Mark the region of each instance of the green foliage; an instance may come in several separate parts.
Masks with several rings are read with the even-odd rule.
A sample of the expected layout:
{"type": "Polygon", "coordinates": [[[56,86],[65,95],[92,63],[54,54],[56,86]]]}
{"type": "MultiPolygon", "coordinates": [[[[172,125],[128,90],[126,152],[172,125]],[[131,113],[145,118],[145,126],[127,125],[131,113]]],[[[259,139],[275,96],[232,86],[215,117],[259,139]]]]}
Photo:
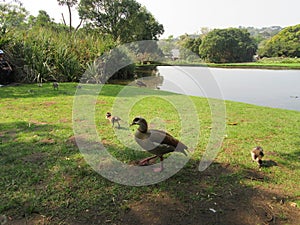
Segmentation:
{"type": "Polygon", "coordinates": [[[45,27],[38,27],[38,26],[26,31],[20,31],[13,34],[10,38],[11,40],[6,48],[14,57],[10,59],[16,70],[16,80],[21,81],[28,82],[54,80],[61,81],[78,81],[84,72],[88,63],[91,63],[105,51],[109,49],[113,45],[109,37],[99,37],[95,35],[78,32],[75,36],[66,31],[62,31],[58,32],[54,29],[45,27]]]}
{"type": "Polygon", "coordinates": [[[1,36],[11,31],[19,28],[23,25],[24,25],[26,17],[27,17],[28,13],[25,8],[21,7],[20,5],[12,4],[1,3],[0,6],[0,28],[1,36]]]}
{"type": "Polygon", "coordinates": [[[269,39],[279,33],[282,29],[282,27],[278,26],[271,26],[269,27],[258,28],[252,27],[239,27],[242,28],[247,29],[247,30],[250,34],[256,41],[257,44],[259,45],[264,41],[269,39]]]}
{"type": "Polygon", "coordinates": [[[259,51],[259,55],[263,57],[300,57],[300,24],[293,26],[287,27],[280,32],[265,43],[265,44],[259,51]]]}
{"type": "Polygon", "coordinates": [[[216,29],[208,33],[205,37],[200,47],[200,56],[206,60],[210,62],[218,63],[241,62],[248,62],[253,60],[253,57],[257,49],[257,45],[256,45],[254,40],[251,38],[249,33],[245,29],[230,28],[226,29],[216,29]]]}
{"type": "Polygon", "coordinates": [[[110,51],[110,54],[101,56],[93,62],[88,64],[87,69],[84,75],[85,75],[81,80],[81,82],[91,83],[104,84],[109,80],[127,80],[133,78],[134,74],[135,66],[132,62],[130,58],[128,53],[123,49],[117,48],[110,51]]]}
{"type": "Polygon", "coordinates": [[[167,57],[172,58],[172,50],[176,48],[176,41],[175,41],[173,36],[172,35],[170,36],[166,39],[160,41],[159,44],[160,48],[163,52],[163,54],[167,57]]]}
{"type": "Polygon", "coordinates": [[[186,34],[181,36],[180,37],[180,41],[179,39],[178,43],[180,47],[180,58],[185,59],[189,59],[187,58],[191,57],[191,52],[195,54],[195,56],[199,56],[199,48],[202,42],[201,36],[194,38],[186,34]]]}
{"type": "MultiPolygon", "coordinates": [[[[119,43],[130,42],[138,40],[148,40],[157,39],[159,35],[163,33],[163,28],[147,10],[134,0],[95,1],[91,0],[81,1],[80,8],[81,17],[86,19],[90,22],[80,29],[71,27],[71,7],[78,6],[78,0],[58,0],[58,5],[67,6],[69,10],[70,22],[69,28],[65,24],[58,24],[53,21],[46,11],[40,10],[37,17],[30,15],[27,21],[27,11],[21,7],[22,4],[17,1],[15,2],[19,4],[1,4],[0,22],[0,26],[2,34],[0,37],[0,47],[6,51],[7,57],[13,66],[15,73],[16,81],[21,82],[41,82],[53,80],[62,81],[78,81],[86,70],[92,74],[93,82],[101,82],[106,75],[95,73],[100,68],[95,68],[97,61],[96,59],[106,51],[111,49],[119,43]],[[99,16],[96,12],[98,9],[102,10],[99,16]],[[83,11],[88,8],[94,10],[88,11],[83,11]]],[[[129,65],[115,73],[112,79],[130,79],[133,75],[134,65],[129,65]]],[[[141,46],[137,46],[138,51],[134,53],[142,59],[151,60],[145,52],[149,52],[142,43],[141,46]]],[[[156,55],[161,55],[156,44],[149,47],[154,51],[156,55]]],[[[118,53],[121,58],[120,62],[128,60],[127,55],[122,53],[118,53]]]]}
{"type": "Polygon", "coordinates": [[[72,7],[76,5],[78,2],[77,0],[58,0],[56,1],[60,4],[58,5],[63,5],[61,6],[66,5],[72,7]]]}
{"type": "Polygon", "coordinates": [[[119,41],[123,43],[141,40],[156,40],[164,31],[163,26],[157,22],[150,12],[149,12],[137,2],[134,0],[106,0],[102,1],[94,0],[82,0],[79,6],[79,13],[80,17],[86,20],[89,27],[93,27],[98,29],[102,33],[111,35],[115,41],[119,41]]]}
{"type": "Polygon", "coordinates": [[[32,14],[29,18],[29,21],[28,22],[29,26],[47,26],[51,24],[52,24],[51,18],[50,17],[46,11],[42,10],[40,10],[37,17],[32,16],[32,14]]]}

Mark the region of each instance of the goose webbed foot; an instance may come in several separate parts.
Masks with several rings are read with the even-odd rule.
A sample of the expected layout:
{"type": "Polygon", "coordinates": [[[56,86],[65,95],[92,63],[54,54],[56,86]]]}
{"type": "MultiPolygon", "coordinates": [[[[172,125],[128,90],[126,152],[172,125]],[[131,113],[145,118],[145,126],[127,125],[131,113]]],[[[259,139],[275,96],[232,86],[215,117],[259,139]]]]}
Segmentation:
{"type": "Polygon", "coordinates": [[[149,157],[139,161],[138,164],[140,166],[146,166],[150,165],[149,161],[158,157],[159,156],[151,156],[153,157],[149,157]]]}
{"type": "Polygon", "coordinates": [[[163,171],[163,167],[161,166],[157,168],[154,168],[153,171],[155,172],[159,172],[163,171]]]}
{"type": "MultiPolygon", "coordinates": [[[[140,166],[146,166],[151,165],[150,160],[158,158],[160,156],[152,156],[154,157],[149,157],[139,161],[138,164],[140,166]]],[[[160,157],[160,167],[154,168],[153,171],[155,172],[159,172],[163,171],[164,167],[163,166],[163,159],[164,158],[160,157]]]]}
{"type": "Polygon", "coordinates": [[[160,156],[160,167],[156,168],[153,169],[154,172],[159,172],[163,171],[164,167],[163,166],[163,158],[164,157],[160,156]]]}

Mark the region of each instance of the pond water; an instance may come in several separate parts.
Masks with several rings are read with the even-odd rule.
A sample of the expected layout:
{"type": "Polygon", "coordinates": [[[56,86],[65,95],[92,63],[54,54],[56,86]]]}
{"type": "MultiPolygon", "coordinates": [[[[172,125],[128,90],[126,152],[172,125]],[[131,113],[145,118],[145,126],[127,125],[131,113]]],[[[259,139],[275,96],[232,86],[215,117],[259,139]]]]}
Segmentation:
{"type": "Polygon", "coordinates": [[[235,101],[270,107],[287,109],[300,111],[300,70],[272,70],[250,69],[227,69],[200,67],[176,66],[161,66],[157,68],[159,75],[163,77],[163,82],[159,87],[160,89],[177,93],[195,96],[208,97],[235,101]]]}

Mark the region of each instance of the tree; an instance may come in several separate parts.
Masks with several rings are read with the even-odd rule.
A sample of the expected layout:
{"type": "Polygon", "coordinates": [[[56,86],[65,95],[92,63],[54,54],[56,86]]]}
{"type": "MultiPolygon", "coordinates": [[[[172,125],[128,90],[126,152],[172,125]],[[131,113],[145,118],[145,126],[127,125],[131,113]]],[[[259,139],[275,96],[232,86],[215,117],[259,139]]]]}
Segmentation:
{"type": "Polygon", "coordinates": [[[137,2],[134,0],[101,0],[103,1],[95,0],[81,0],[79,7],[79,13],[80,17],[86,21],[89,26],[98,28],[101,33],[111,35],[115,41],[119,41],[122,43],[135,41],[142,40],[154,40],[158,39],[159,35],[163,34],[164,30],[162,25],[158,23],[150,12],[149,12],[137,2]]]}
{"type": "MultiPolygon", "coordinates": [[[[200,36],[194,37],[189,36],[191,35],[186,34],[181,36],[180,35],[179,45],[183,48],[181,52],[182,55],[185,52],[184,49],[194,53],[198,56],[199,56],[199,48],[202,42],[200,36]]],[[[186,58],[186,56],[184,55],[180,56],[183,58],[186,58]]],[[[189,53],[188,53],[189,55],[191,54],[189,53]]]]}
{"type": "Polygon", "coordinates": [[[203,38],[211,31],[211,29],[207,27],[201,27],[200,32],[201,33],[200,37],[203,38]]]}
{"type": "Polygon", "coordinates": [[[300,57],[300,24],[293,26],[287,27],[281,31],[276,35],[267,41],[263,47],[259,49],[259,55],[263,57],[300,57]]]}
{"type": "Polygon", "coordinates": [[[170,35],[168,38],[163,40],[159,42],[159,46],[160,48],[163,52],[164,56],[169,57],[167,58],[172,58],[173,54],[172,56],[172,50],[177,48],[176,45],[176,40],[175,40],[173,35],[170,35]]]}
{"type": "Polygon", "coordinates": [[[24,4],[19,0],[9,0],[11,1],[5,0],[0,0],[0,4],[2,2],[6,4],[16,4],[20,6],[20,7],[24,4]]]}
{"type": "Polygon", "coordinates": [[[30,25],[45,26],[46,26],[52,23],[51,19],[47,12],[43,10],[39,10],[38,16],[37,17],[31,16],[33,15],[29,16],[28,22],[30,25]]]}
{"type": "Polygon", "coordinates": [[[203,40],[202,44],[200,46],[200,50],[199,52],[201,57],[210,62],[220,63],[237,62],[247,62],[252,61],[257,49],[257,45],[253,39],[251,38],[249,32],[245,29],[230,28],[226,29],[216,29],[208,33],[203,40]]]}
{"type": "Polygon", "coordinates": [[[17,28],[21,26],[25,23],[25,20],[28,15],[28,13],[25,8],[24,9],[21,5],[11,4],[0,4],[0,30],[3,35],[13,29],[17,28]]]}
{"type": "MultiPolygon", "coordinates": [[[[71,8],[78,4],[78,0],[57,0],[59,5],[64,6],[66,5],[68,7],[69,17],[69,31],[72,32],[72,12],[71,8]]],[[[79,24],[76,28],[75,30],[77,31],[81,25],[83,20],[81,20],[79,24]]],[[[65,25],[67,25],[63,14],[62,13],[63,20],[65,25]]]]}

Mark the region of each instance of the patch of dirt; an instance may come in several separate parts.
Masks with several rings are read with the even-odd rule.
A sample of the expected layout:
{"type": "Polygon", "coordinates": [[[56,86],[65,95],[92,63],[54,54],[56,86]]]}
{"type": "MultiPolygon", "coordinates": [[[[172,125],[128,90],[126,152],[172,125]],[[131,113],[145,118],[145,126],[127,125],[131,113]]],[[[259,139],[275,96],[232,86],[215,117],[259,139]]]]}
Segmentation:
{"type": "Polygon", "coordinates": [[[165,193],[161,193],[154,198],[150,196],[146,199],[142,201],[137,202],[130,205],[130,209],[128,213],[122,218],[122,224],[179,224],[180,221],[184,222],[185,218],[189,216],[188,208],[178,200],[171,197],[165,193]]]}
{"type": "Polygon", "coordinates": [[[77,141],[83,143],[88,143],[87,137],[89,136],[82,135],[80,136],[76,136],[78,137],[73,136],[69,137],[69,139],[67,141],[68,144],[72,145],[77,147],[77,141]]]}
{"type": "Polygon", "coordinates": [[[46,125],[49,123],[37,121],[36,120],[32,120],[30,121],[29,122],[29,127],[31,124],[36,125],[46,125]]]}
{"type": "Polygon", "coordinates": [[[54,101],[50,101],[48,102],[44,102],[43,105],[47,107],[57,104],[58,103],[54,101]]]}
{"type": "Polygon", "coordinates": [[[89,135],[78,135],[75,137],[76,136],[71,136],[67,141],[67,143],[74,146],[78,146],[78,143],[80,147],[84,148],[88,148],[92,149],[94,145],[95,147],[99,146],[99,144],[98,142],[89,140],[89,135]]]}
{"type": "Polygon", "coordinates": [[[98,100],[97,99],[96,104],[106,105],[107,103],[107,101],[102,100],[98,100]]]}
{"type": "Polygon", "coordinates": [[[26,156],[22,158],[25,163],[34,163],[41,164],[45,161],[43,160],[49,155],[45,153],[33,153],[33,154],[26,156]]]}
{"type": "Polygon", "coordinates": [[[60,119],[59,122],[62,123],[71,123],[71,120],[68,118],[62,118],[64,119],[60,119]]]}
{"type": "Polygon", "coordinates": [[[45,138],[47,139],[43,139],[39,141],[40,143],[47,144],[54,144],[55,142],[55,140],[50,138],[45,138]]]}
{"type": "Polygon", "coordinates": [[[50,225],[51,223],[51,217],[47,217],[43,215],[35,214],[33,215],[32,215],[28,218],[24,217],[23,219],[14,220],[14,218],[9,217],[8,216],[6,225],[26,225],[24,224],[33,225],[50,225]]]}
{"type": "Polygon", "coordinates": [[[16,139],[17,133],[17,131],[15,130],[9,130],[11,131],[1,132],[0,133],[0,143],[5,143],[10,142],[16,139]]]}
{"type": "MultiPolygon", "coordinates": [[[[218,177],[223,174],[228,174],[229,170],[228,165],[219,165],[213,169],[209,169],[201,174],[198,180],[202,180],[202,184],[187,185],[183,184],[179,184],[176,191],[181,191],[185,188],[186,194],[191,200],[182,200],[175,197],[170,193],[160,193],[154,196],[147,196],[141,201],[130,204],[128,212],[120,217],[120,224],[166,225],[170,224],[183,225],[187,224],[196,225],[211,225],[215,224],[234,225],[273,224],[279,225],[284,224],[299,225],[300,217],[300,210],[295,205],[284,201],[287,197],[283,197],[282,189],[270,190],[259,186],[254,188],[234,183],[231,185],[220,186],[225,182],[219,182],[218,177]],[[214,192],[206,193],[205,180],[212,178],[215,182],[214,192]],[[181,189],[180,185],[184,186],[181,189]]],[[[259,172],[247,170],[245,173],[245,178],[251,179],[259,181],[263,181],[264,175],[259,172]]],[[[188,199],[184,195],[182,199],[188,199]]],[[[192,180],[197,177],[191,176],[192,180]]]]}

